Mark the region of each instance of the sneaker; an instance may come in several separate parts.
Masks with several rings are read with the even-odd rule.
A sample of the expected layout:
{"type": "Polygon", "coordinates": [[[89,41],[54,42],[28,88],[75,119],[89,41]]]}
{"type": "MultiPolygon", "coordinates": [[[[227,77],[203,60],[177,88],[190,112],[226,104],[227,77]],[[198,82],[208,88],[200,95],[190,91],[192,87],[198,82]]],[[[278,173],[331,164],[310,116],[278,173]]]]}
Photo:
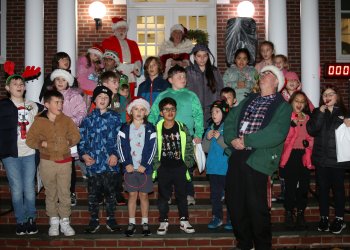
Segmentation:
{"type": "Polygon", "coordinates": [[[180,221],[180,229],[184,231],[184,232],[189,234],[194,233],[195,233],[195,229],[191,226],[188,220],[182,219],[180,221]]]}
{"type": "Polygon", "coordinates": [[[329,222],[328,217],[324,216],[321,216],[320,223],[319,221],[318,227],[318,231],[324,231],[328,232],[329,230],[329,222]]]}
{"type": "Polygon", "coordinates": [[[131,223],[129,223],[126,231],[125,232],[125,236],[130,237],[131,237],[135,234],[136,230],[136,228],[135,224],[131,223]]]}
{"type": "Polygon", "coordinates": [[[169,224],[167,219],[166,221],[160,222],[160,225],[158,229],[157,230],[157,234],[160,235],[166,235],[166,234],[168,230],[168,228],[169,224]]]}
{"type": "Polygon", "coordinates": [[[343,219],[336,217],[330,226],[329,229],[333,234],[339,234],[343,231],[342,230],[346,228],[346,225],[343,219]]]}
{"type": "Polygon", "coordinates": [[[99,223],[99,219],[90,219],[89,225],[88,226],[85,230],[85,233],[89,233],[93,234],[93,233],[97,232],[100,227],[99,223]]]}
{"type": "Polygon", "coordinates": [[[17,223],[16,226],[16,235],[25,235],[27,230],[26,229],[26,224],[24,223],[17,223]]]}
{"type": "Polygon", "coordinates": [[[33,218],[31,217],[29,217],[27,222],[26,225],[26,233],[30,235],[32,235],[38,233],[38,229],[36,224],[33,218]]]}
{"type": "Polygon", "coordinates": [[[224,229],[228,231],[232,231],[233,229],[233,228],[232,224],[230,220],[229,219],[225,225],[224,224],[224,229]]]}
{"type": "Polygon", "coordinates": [[[50,227],[48,232],[49,236],[58,236],[59,234],[59,217],[50,217],[50,227]]]}
{"type": "Polygon", "coordinates": [[[187,195],[187,202],[188,206],[192,205],[196,205],[194,204],[196,203],[194,197],[189,195],[187,195]]]}
{"type": "Polygon", "coordinates": [[[110,232],[118,231],[122,230],[121,229],[114,218],[107,218],[106,227],[110,232]]]}
{"type": "Polygon", "coordinates": [[[122,194],[121,193],[117,195],[116,198],[116,205],[121,206],[125,206],[127,204],[126,200],[122,194]]]}
{"type": "Polygon", "coordinates": [[[142,232],[143,236],[150,236],[152,234],[149,228],[149,225],[146,223],[145,222],[142,226],[142,232]]]}
{"type": "Polygon", "coordinates": [[[219,227],[223,224],[221,219],[218,218],[214,216],[213,217],[211,221],[208,225],[208,228],[211,229],[215,229],[219,227]]]}
{"type": "Polygon", "coordinates": [[[75,230],[71,227],[70,223],[69,218],[62,218],[64,219],[60,219],[60,229],[61,233],[62,233],[66,236],[74,236],[75,234],[75,230]]]}
{"type": "Polygon", "coordinates": [[[77,198],[76,193],[71,193],[71,197],[70,195],[71,199],[71,206],[76,206],[77,204],[77,198]]]}

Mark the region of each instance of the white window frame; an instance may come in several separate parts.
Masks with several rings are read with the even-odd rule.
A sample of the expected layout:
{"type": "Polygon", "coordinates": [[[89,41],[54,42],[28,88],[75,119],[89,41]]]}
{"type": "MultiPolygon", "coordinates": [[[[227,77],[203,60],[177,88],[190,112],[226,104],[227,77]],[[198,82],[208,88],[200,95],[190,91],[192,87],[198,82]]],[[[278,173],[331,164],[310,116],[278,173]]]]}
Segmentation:
{"type": "Polygon", "coordinates": [[[7,36],[6,22],[7,4],[7,0],[1,0],[1,7],[0,18],[1,32],[0,41],[1,45],[0,58],[0,64],[3,64],[6,60],[6,42],[7,36]]]}
{"type": "Polygon", "coordinates": [[[136,20],[136,16],[145,13],[149,14],[152,12],[155,14],[158,12],[153,10],[166,10],[170,11],[167,17],[165,33],[165,39],[167,40],[170,36],[170,29],[173,25],[177,23],[177,16],[181,15],[181,13],[188,13],[188,9],[192,7],[200,10],[212,8],[212,13],[205,13],[208,17],[207,21],[209,37],[209,47],[211,51],[215,58],[217,58],[217,43],[216,39],[217,35],[217,27],[216,0],[210,0],[204,3],[202,2],[182,2],[180,3],[175,0],[168,0],[165,2],[140,2],[126,1],[127,7],[127,15],[129,26],[128,37],[133,40],[137,40],[136,20]],[[173,10],[177,10],[177,13],[172,12],[173,10]]]}
{"type": "Polygon", "coordinates": [[[339,62],[350,62],[350,55],[343,55],[341,52],[341,41],[342,43],[341,36],[341,0],[335,0],[335,10],[336,36],[336,61],[339,62]]]}

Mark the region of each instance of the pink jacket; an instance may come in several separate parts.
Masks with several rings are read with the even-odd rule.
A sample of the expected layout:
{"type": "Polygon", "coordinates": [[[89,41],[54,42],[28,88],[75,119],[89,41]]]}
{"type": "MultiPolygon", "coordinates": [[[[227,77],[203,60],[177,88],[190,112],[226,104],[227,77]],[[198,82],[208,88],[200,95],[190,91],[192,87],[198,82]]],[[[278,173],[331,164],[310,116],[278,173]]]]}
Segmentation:
{"type": "MultiPolygon", "coordinates": [[[[283,151],[281,156],[280,165],[281,168],[285,168],[284,167],[288,161],[292,150],[296,140],[298,136],[308,141],[309,145],[306,149],[305,147],[305,153],[302,158],[303,165],[309,169],[313,169],[315,168],[312,164],[311,160],[311,156],[313,147],[314,139],[307,133],[306,129],[306,125],[307,121],[311,118],[309,116],[305,114],[305,120],[300,123],[298,123],[298,125],[294,127],[291,126],[289,132],[285,141],[283,151]]],[[[293,112],[292,115],[291,120],[295,120],[296,118],[296,113],[293,112]]]]}
{"type": "Polygon", "coordinates": [[[81,90],[74,88],[69,88],[66,90],[62,91],[63,97],[64,95],[63,113],[67,116],[71,118],[78,127],[79,127],[81,122],[86,115],[87,113],[86,103],[84,101],[82,95],[81,90]]]}
{"type": "Polygon", "coordinates": [[[90,67],[86,67],[88,62],[86,56],[83,56],[78,59],[77,68],[77,78],[79,85],[80,88],[84,91],[84,90],[93,91],[95,88],[97,84],[98,75],[95,70],[95,65],[92,63],[90,67]]]}

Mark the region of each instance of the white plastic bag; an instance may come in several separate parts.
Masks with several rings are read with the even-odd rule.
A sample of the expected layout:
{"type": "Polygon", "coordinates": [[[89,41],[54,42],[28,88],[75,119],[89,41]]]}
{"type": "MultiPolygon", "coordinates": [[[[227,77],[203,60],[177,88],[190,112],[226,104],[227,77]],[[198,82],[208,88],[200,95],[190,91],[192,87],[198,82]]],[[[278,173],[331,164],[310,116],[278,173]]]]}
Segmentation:
{"type": "Polygon", "coordinates": [[[202,173],[205,169],[206,161],[206,157],[201,144],[195,144],[194,142],[194,148],[195,160],[197,164],[199,172],[200,173],[202,173]]]}
{"type": "Polygon", "coordinates": [[[344,123],[338,127],[335,131],[336,142],[337,160],[337,162],[343,162],[350,161],[350,149],[349,151],[350,145],[350,127],[347,127],[344,123]]]}

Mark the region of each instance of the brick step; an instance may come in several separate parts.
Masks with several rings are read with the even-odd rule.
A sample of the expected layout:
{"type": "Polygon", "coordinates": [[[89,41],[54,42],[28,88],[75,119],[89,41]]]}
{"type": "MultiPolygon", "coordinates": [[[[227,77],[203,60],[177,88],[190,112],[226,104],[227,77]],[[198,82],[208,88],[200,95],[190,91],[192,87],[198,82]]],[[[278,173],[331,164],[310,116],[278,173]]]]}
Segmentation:
{"type": "MultiPolygon", "coordinates": [[[[209,200],[200,200],[195,206],[189,206],[189,215],[191,223],[198,224],[206,224],[212,219],[212,208],[209,200]]],[[[87,224],[91,215],[88,211],[88,205],[86,200],[78,200],[78,205],[72,208],[72,212],[71,219],[73,224],[81,225],[87,224]]],[[[11,200],[0,200],[0,211],[2,215],[0,218],[0,224],[14,224],[15,222],[14,214],[11,210],[11,200]]],[[[315,222],[319,221],[319,210],[317,201],[314,199],[310,199],[305,214],[306,221],[315,222]]],[[[271,210],[271,222],[283,222],[285,212],[282,204],[274,203],[271,210]]],[[[47,224],[48,218],[45,212],[45,201],[41,199],[38,199],[36,205],[38,212],[37,224],[47,224]]],[[[128,210],[127,206],[117,206],[116,211],[116,217],[119,224],[128,224],[128,210]]],[[[150,201],[149,218],[150,223],[154,224],[158,223],[159,213],[155,200],[150,201]]],[[[170,205],[169,217],[169,221],[173,223],[178,220],[178,212],[176,204],[170,205]]],[[[106,218],[105,207],[100,205],[100,212],[99,216],[102,222],[106,218]]],[[[138,205],[136,216],[136,218],[141,218],[140,209],[138,205]]],[[[224,206],[224,219],[226,222],[226,206],[224,206]]],[[[345,219],[350,221],[350,214],[346,214],[345,219]]],[[[334,216],[334,211],[331,207],[331,216],[334,216]]],[[[350,209],[350,207],[347,203],[347,208],[350,209]]]]}
{"type": "MultiPolygon", "coordinates": [[[[0,225],[0,241],[1,249],[6,250],[29,249],[33,250],[42,249],[72,249],[76,250],[99,249],[105,249],[134,250],[138,249],[149,250],[162,250],[166,249],[175,250],[227,250],[232,248],[236,244],[232,232],[225,231],[222,227],[216,230],[208,230],[206,225],[195,225],[196,234],[186,234],[180,231],[178,227],[178,223],[170,224],[167,236],[160,236],[156,235],[157,224],[151,226],[152,235],[148,237],[142,237],[139,228],[134,237],[128,238],[124,236],[123,231],[127,226],[122,227],[122,231],[112,233],[108,232],[101,222],[101,228],[96,234],[84,234],[85,226],[73,226],[76,231],[76,235],[72,237],[65,237],[61,235],[56,237],[50,237],[47,235],[48,225],[43,225],[39,226],[39,233],[35,235],[15,236],[15,225],[0,225]]],[[[285,249],[289,248],[308,249],[328,249],[337,247],[343,249],[350,247],[350,232],[349,228],[345,229],[341,235],[335,235],[325,232],[319,232],[315,229],[317,225],[314,223],[308,223],[308,230],[302,231],[287,231],[282,224],[276,223],[272,225],[273,237],[273,249],[285,249]]]]}

